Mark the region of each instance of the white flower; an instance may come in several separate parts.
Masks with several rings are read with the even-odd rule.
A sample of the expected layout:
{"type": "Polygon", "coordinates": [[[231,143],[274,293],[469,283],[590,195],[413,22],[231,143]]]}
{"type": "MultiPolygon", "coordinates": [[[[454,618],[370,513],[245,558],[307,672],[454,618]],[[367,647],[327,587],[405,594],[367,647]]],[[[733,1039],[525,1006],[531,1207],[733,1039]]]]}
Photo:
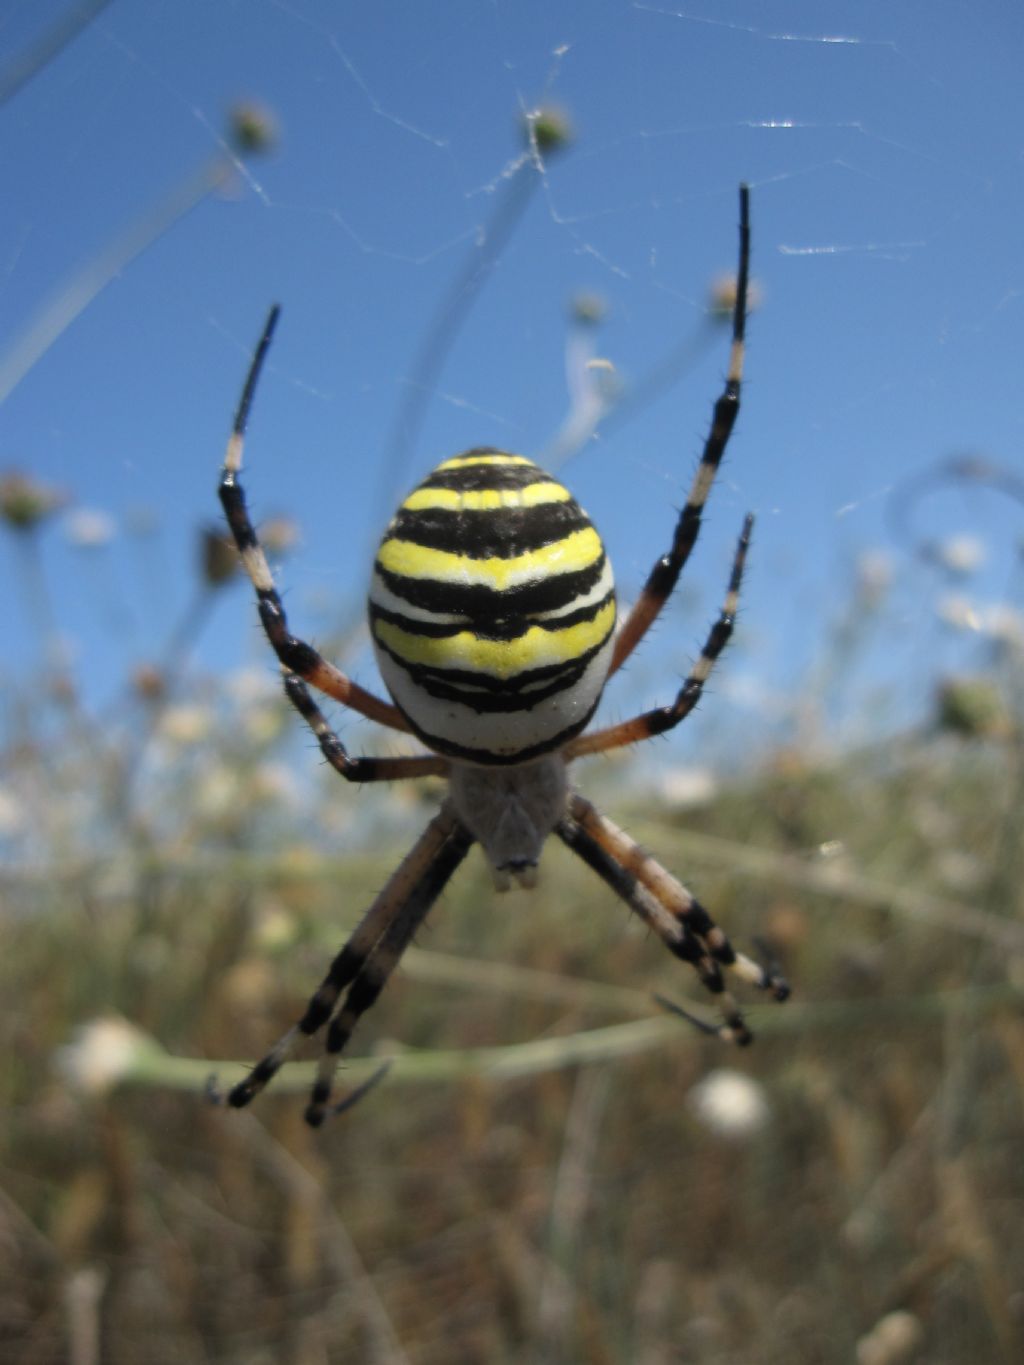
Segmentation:
{"type": "Polygon", "coordinates": [[[0,786],[0,835],[8,835],[17,833],[27,827],[28,823],[23,810],[23,806],[11,790],[0,786]]]}
{"type": "Polygon", "coordinates": [[[858,1341],[856,1347],[856,1365],[895,1365],[908,1360],[921,1344],[924,1334],[920,1320],[910,1312],[903,1310],[895,1310],[883,1316],[869,1333],[858,1341]]]}
{"type": "Polygon", "coordinates": [[[163,739],[177,745],[186,745],[199,743],[207,737],[213,726],[214,718],[210,709],[199,706],[182,704],[170,707],[166,710],[160,722],[160,734],[163,739]]]}
{"type": "Polygon", "coordinates": [[[958,576],[966,576],[976,571],[986,559],[985,544],[976,537],[966,534],[960,534],[934,545],[934,556],[937,562],[949,572],[958,576]]]}
{"type": "Polygon", "coordinates": [[[114,537],[116,530],[115,522],[109,514],[101,510],[85,508],[79,508],[67,513],[64,524],[65,533],[69,542],[77,548],[88,549],[99,549],[107,545],[114,537]]]}
{"type": "Polygon", "coordinates": [[[71,1043],[57,1050],[55,1064],[70,1087],[83,1095],[98,1096],[109,1092],[131,1073],[138,1058],[151,1051],[154,1045],[146,1035],[118,1016],[95,1020],[78,1028],[71,1043]]]}
{"type": "Polygon", "coordinates": [[[259,749],[272,743],[293,718],[279,705],[273,703],[248,707],[241,712],[241,724],[247,741],[259,749]]]}
{"type": "Polygon", "coordinates": [[[236,670],[227,677],[224,687],[227,694],[235,705],[242,707],[280,700],[282,696],[280,673],[268,668],[253,668],[247,667],[236,670]]]}
{"type": "Polygon", "coordinates": [[[301,787],[294,775],[284,764],[267,762],[257,765],[249,777],[248,794],[250,800],[294,806],[298,806],[301,799],[301,787]]]}
{"type": "Polygon", "coordinates": [[[667,770],[661,775],[660,784],[661,795],[665,801],[677,807],[684,808],[700,806],[709,802],[715,796],[718,789],[718,783],[714,772],[708,768],[679,766],[667,770]]]}
{"type": "Polygon", "coordinates": [[[979,631],[981,627],[981,619],[973,603],[962,594],[945,594],[937,604],[937,614],[943,623],[957,630],[979,631]]]}
{"type": "Polygon", "coordinates": [[[977,604],[962,594],[947,594],[939,600],[937,611],[940,618],[945,624],[959,630],[968,630],[986,635],[997,645],[1012,649],[1024,646],[1024,616],[1009,604],[993,602],[977,604]]]}
{"type": "Polygon", "coordinates": [[[892,559],[885,551],[873,549],[860,554],[856,567],[856,579],[859,596],[867,605],[874,606],[878,604],[890,587],[894,574],[892,559]]]}
{"type": "Polygon", "coordinates": [[[688,1092],[687,1100],[697,1119],[714,1134],[727,1138],[742,1139],[751,1136],[764,1127],[770,1115],[770,1109],[763,1087],[746,1074],[729,1068],[720,1068],[710,1072],[688,1092]]]}
{"type": "Polygon", "coordinates": [[[1005,603],[993,603],[985,607],[983,621],[985,630],[995,643],[1011,648],[1024,648],[1024,617],[1021,612],[1005,603]]]}
{"type": "Polygon", "coordinates": [[[211,821],[221,820],[245,806],[247,799],[237,770],[218,761],[206,766],[195,791],[194,808],[201,819],[211,821]]]}

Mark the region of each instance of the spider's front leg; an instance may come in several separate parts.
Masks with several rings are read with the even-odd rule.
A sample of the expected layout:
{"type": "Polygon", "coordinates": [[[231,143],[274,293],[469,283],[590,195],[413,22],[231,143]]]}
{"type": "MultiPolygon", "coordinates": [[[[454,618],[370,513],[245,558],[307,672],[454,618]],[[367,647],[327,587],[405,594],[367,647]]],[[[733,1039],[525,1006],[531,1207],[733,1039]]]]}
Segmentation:
{"type": "Polygon", "coordinates": [[[644,740],[672,729],[690,714],[699,701],[706,683],[718,659],[731,637],[734,628],[743,574],[753,528],[753,517],[749,513],[745,518],[734,556],[727,592],[718,617],[708,633],[698,660],[670,705],[655,709],[616,725],[583,734],[568,744],[565,751],[567,759],[598,753],[644,740]]]}
{"type": "Polygon", "coordinates": [[[658,616],[675,587],[699,535],[705,505],[739,413],[744,362],[750,259],[749,186],[740,185],[739,253],[733,309],[732,347],[725,386],[714,406],[710,430],[684,506],[679,516],[670,548],[654,565],[641,593],[618,632],[609,672],[610,677],[627,660],[658,616]]]}
{"type": "Polygon", "coordinates": [[[284,676],[284,690],[289,700],[306,722],[316,738],[324,757],[333,769],[348,781],[359,783],[399,780],[429,776],[449,776],[450,762],[440,756],[427,754],[393,758],[351,757],[317,705],[303,681],[294,674],[286,672],[284,676]]]}
{"type": "Polygon", "coordinates": [[[309,644],[291,634],[282,602],[264,552],[249,514],[244,490],[239,480],[247,424],[258,381],[280,314],[276,305],[271,309],[249,368],[227,446],[218,490],[221,502],[244,568],[255,590],[262,625],[284,669],[368,718],[392,729],[408,732],[409,726],[397,707],[362,688],[324,658],[309,644]]]}

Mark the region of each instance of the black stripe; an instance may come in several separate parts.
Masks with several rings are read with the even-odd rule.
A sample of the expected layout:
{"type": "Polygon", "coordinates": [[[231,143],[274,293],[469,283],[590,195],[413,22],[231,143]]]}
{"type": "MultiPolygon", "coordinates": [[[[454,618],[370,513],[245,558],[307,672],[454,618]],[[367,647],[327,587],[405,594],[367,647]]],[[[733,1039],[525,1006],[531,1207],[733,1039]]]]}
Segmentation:
{"type": "Polygon", "coordinates": [[[497,447],[489,446],[480,446],[470,448],[451,457],[444,462],[455,461],[472,461],[481,457],[496,456],[507,458],[514,458],[514,454],[497,447]]]}
{"type": "Polygon", "coordinates": [[[426,621],[382,608],[370,601],[369,616],[372,631],[373,623],[379,620],[387,622],[417,637],[439,639],[448,638],[467,630],[483,640],[511,641],[519,638],[534,626],[552,632],[568,628],[593,619],[614,599],[614,589],[593,603],[550,619],[541,619],[520,614],[510,614],[490,617],[484,622],[461,619],[455,622],[426,621]]]}
{"type": "Polygon", "coordinates": [[[442,674],[426,675],[410,669],[410,674],[418,687],[437,700],[459,703],[479,715],[514,715],[531,711],[538,705],[571,689],[578,683],[588,661],[584,660],[574,664],[562,666],[558,675],[550,680],[546,686],[533,686],[526,695],[521,696],[505,691],[493,693],[475,688],[468,690],[447,682],[442,674]]]}
{"type": "Polygon", "coordinates": [[[550,476],[536,465],[499,465],[469,464],[462,467],[434,470],[418,487],[424,489],[451,489],[459,492],[488,490],[521,489],[541,482],[553,482],[550,476]]]}
{"type": "Polygon", "coordinates": [[[518,586],[499,590],[476,584],[469,585],[430,579],[419,579],[385,570],[378,560],[374,569],[389,590],[396,596],[418,608],[442,615],[463,615],[473,624],[504,616],[540,614],[567,608],[578,598],[590,592],[600,579],[606,563],[603,552],[592,565],[577,571],[543,576],[518,586]]]}
{"type": "Polygon", "coordinates": [[[469,510],[444,509],[400,510],[389,528],[389,536],[427,548],[465,555],[471,558],[510,558],[539,549],[576,532],[590,528],[591,524],[574,499],[528,507],[469,510]]]}
{"type": "Polygon", "coordinates": [[[651,922],[640,901],[640,892],[645,889],[633,872],[623,866],[571,817],[566,817],[555,827],[555,833],[615,891],[640,918],[657,932],[672,953],[695,967],[704,985],[713,992],[722,992],[724,984],[717,966],[708,958],[706,950],[684,919],[673,917],[680,931],[680,937],[677,941],[666,937],[664,931],[651,922]]]}
{"type": "Polygon", "coordinates": [[[580,719],[547,740],[521,749],[512,754],[500,754],[487,750],[461,745],[432,734],[416,724],[412,717],[406,716],[412,729],[425,744],[436,752],[489,766],[509,766],[523,763],[559,749],[583,730],[589,722],[597,705],[597,701],[580,719]]]}
{"type": "Polygon", "coordinates": [[[594,651],[575,659],[525,671],[507,679],[463,669],[444,669],[412,662],[395,653],[378,640],[377,645],[405,671],[419,688],[440,699],[459,701],[479,713],[524,710],[575,683],[594,651]],[[525,698],[518,695],[525,687],[530,689],[525,698]],[[539,686],[547,680],[547,687],[539,686]]]}
{"type": "Polygon", "coordinates": [[[258,547],[258,540],[247,511],[245,495],[241,486],[229,475],[223,479],[219,486],[219,496],[239,552],[243,554],[258,547]]]}
{"type": "Polygon", "coordinates": [[[416,686],[436,699],[459,702],[478,714],[511,713],[531,710],[539,703],[575,686],[594,657],[607,642],[610,631],[594,647],[570,660],[523,671],[505,680],[489,674],[454,668],[444,669],[411,662],[389,649],[378,640],[376,645],[405,671],[416,686]]]}

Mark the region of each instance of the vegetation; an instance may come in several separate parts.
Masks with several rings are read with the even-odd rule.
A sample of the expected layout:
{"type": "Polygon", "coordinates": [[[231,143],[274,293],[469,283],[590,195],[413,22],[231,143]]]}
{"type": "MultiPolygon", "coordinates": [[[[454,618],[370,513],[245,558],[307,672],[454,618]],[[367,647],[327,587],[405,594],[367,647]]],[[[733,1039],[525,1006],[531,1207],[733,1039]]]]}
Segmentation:
{"type": "Polygon", "coordinates": [[[210,1071],[227,1083],[296,1013],[340,939],[397,859],[434,794],[392,791],[375,806],[308,761],[300,777],[320,798],[307,808],[274,765],[284,713],[262,696],[245,705],[245,728],[224,741],[198,706],[168,705],[150,715],[144,752],[118,765],[72,709],[60,735],[10,749],[7,770],[33,817],[31,835],[7,812],[8,865],[0,974],[4,999],[0,1331],[8,1362],[503,1362],[857,1362],[1017,1360],[1022,1338],[1024,1001],[1019,747],[1011,734],[934,733],[824,764],[784,751],[756,775],[687,809],[609,793],[607,764],[586,770],[608,809],[696,888],[739,943],[767,937],[796,986],[791,1003],[749,1002],[756,1046],[734,1053],[657,1008],[651,992],[709,1008],[688,974],[627,918],[589,871],[552,844],[538,892],[495,896],[483,861],[472,857],[432,916],[428,931],[363,1027],[346,1081],[363,1079],[380,1054],[397,1057],[388,1079],[354,1110],[314,1135],[301,1122],[306,1064],[290,1067],[249,1112],[213,1107],[203,1093],[210,1071]],[[140,779],[150,799],[116,799],[140,779]]]}

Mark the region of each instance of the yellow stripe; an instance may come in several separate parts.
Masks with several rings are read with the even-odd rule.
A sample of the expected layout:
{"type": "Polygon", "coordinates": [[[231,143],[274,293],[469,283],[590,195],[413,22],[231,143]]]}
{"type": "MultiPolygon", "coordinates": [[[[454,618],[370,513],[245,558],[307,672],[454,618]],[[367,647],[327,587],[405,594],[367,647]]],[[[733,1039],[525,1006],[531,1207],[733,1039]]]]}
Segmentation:
{"type": "Polygon", "coordinates": [[[524,465],[531,466],[534,462],[527,458],[522,456],[499,453],[494,454],[462,456],[453,457],[439,464],[434,472],[456,469],[476,465],[490,465],[497,466],[524,465]]]}
{"type": "Polygon", "coordinates": [[[402,504],[402,510],[413,511],[432,509],[480,511],[489,511],[507,508],[528,507],[569,501],[572,495],[564,486],[552,481],[529,485],[522,489],[488,489],[460,492],[456,490],[440,488],[417,488],[402,504]]]}
{"type": "Polygon", "coordinates": [[[481,585],[499,593],[531,580],[585,569],[598,561],[602,553],[602,543],[596,531],[590,526],[542,548],[509,558],[494,557],[481,559],[428,548],[398,539],[388,539],[381,545],[376,562],[387,572],[416,579],[428,579],[468,586],[481,585]]]}
{"type": "Polygon", "coordinates": [[[458,669],[473,671],[504,680],[531,669],[572,661],[599,645],[612,629],[615,618],[615,603],[611,600],[592,619],[558,631],[549,631],[534,625],[514,640],[506,641],[485,640],[466,630],[445,638],[429,638],[409,633],[389,622],[378,620],[373,631],[380,643],[407,663],[427,665],[441,670],[458,669]]]}

